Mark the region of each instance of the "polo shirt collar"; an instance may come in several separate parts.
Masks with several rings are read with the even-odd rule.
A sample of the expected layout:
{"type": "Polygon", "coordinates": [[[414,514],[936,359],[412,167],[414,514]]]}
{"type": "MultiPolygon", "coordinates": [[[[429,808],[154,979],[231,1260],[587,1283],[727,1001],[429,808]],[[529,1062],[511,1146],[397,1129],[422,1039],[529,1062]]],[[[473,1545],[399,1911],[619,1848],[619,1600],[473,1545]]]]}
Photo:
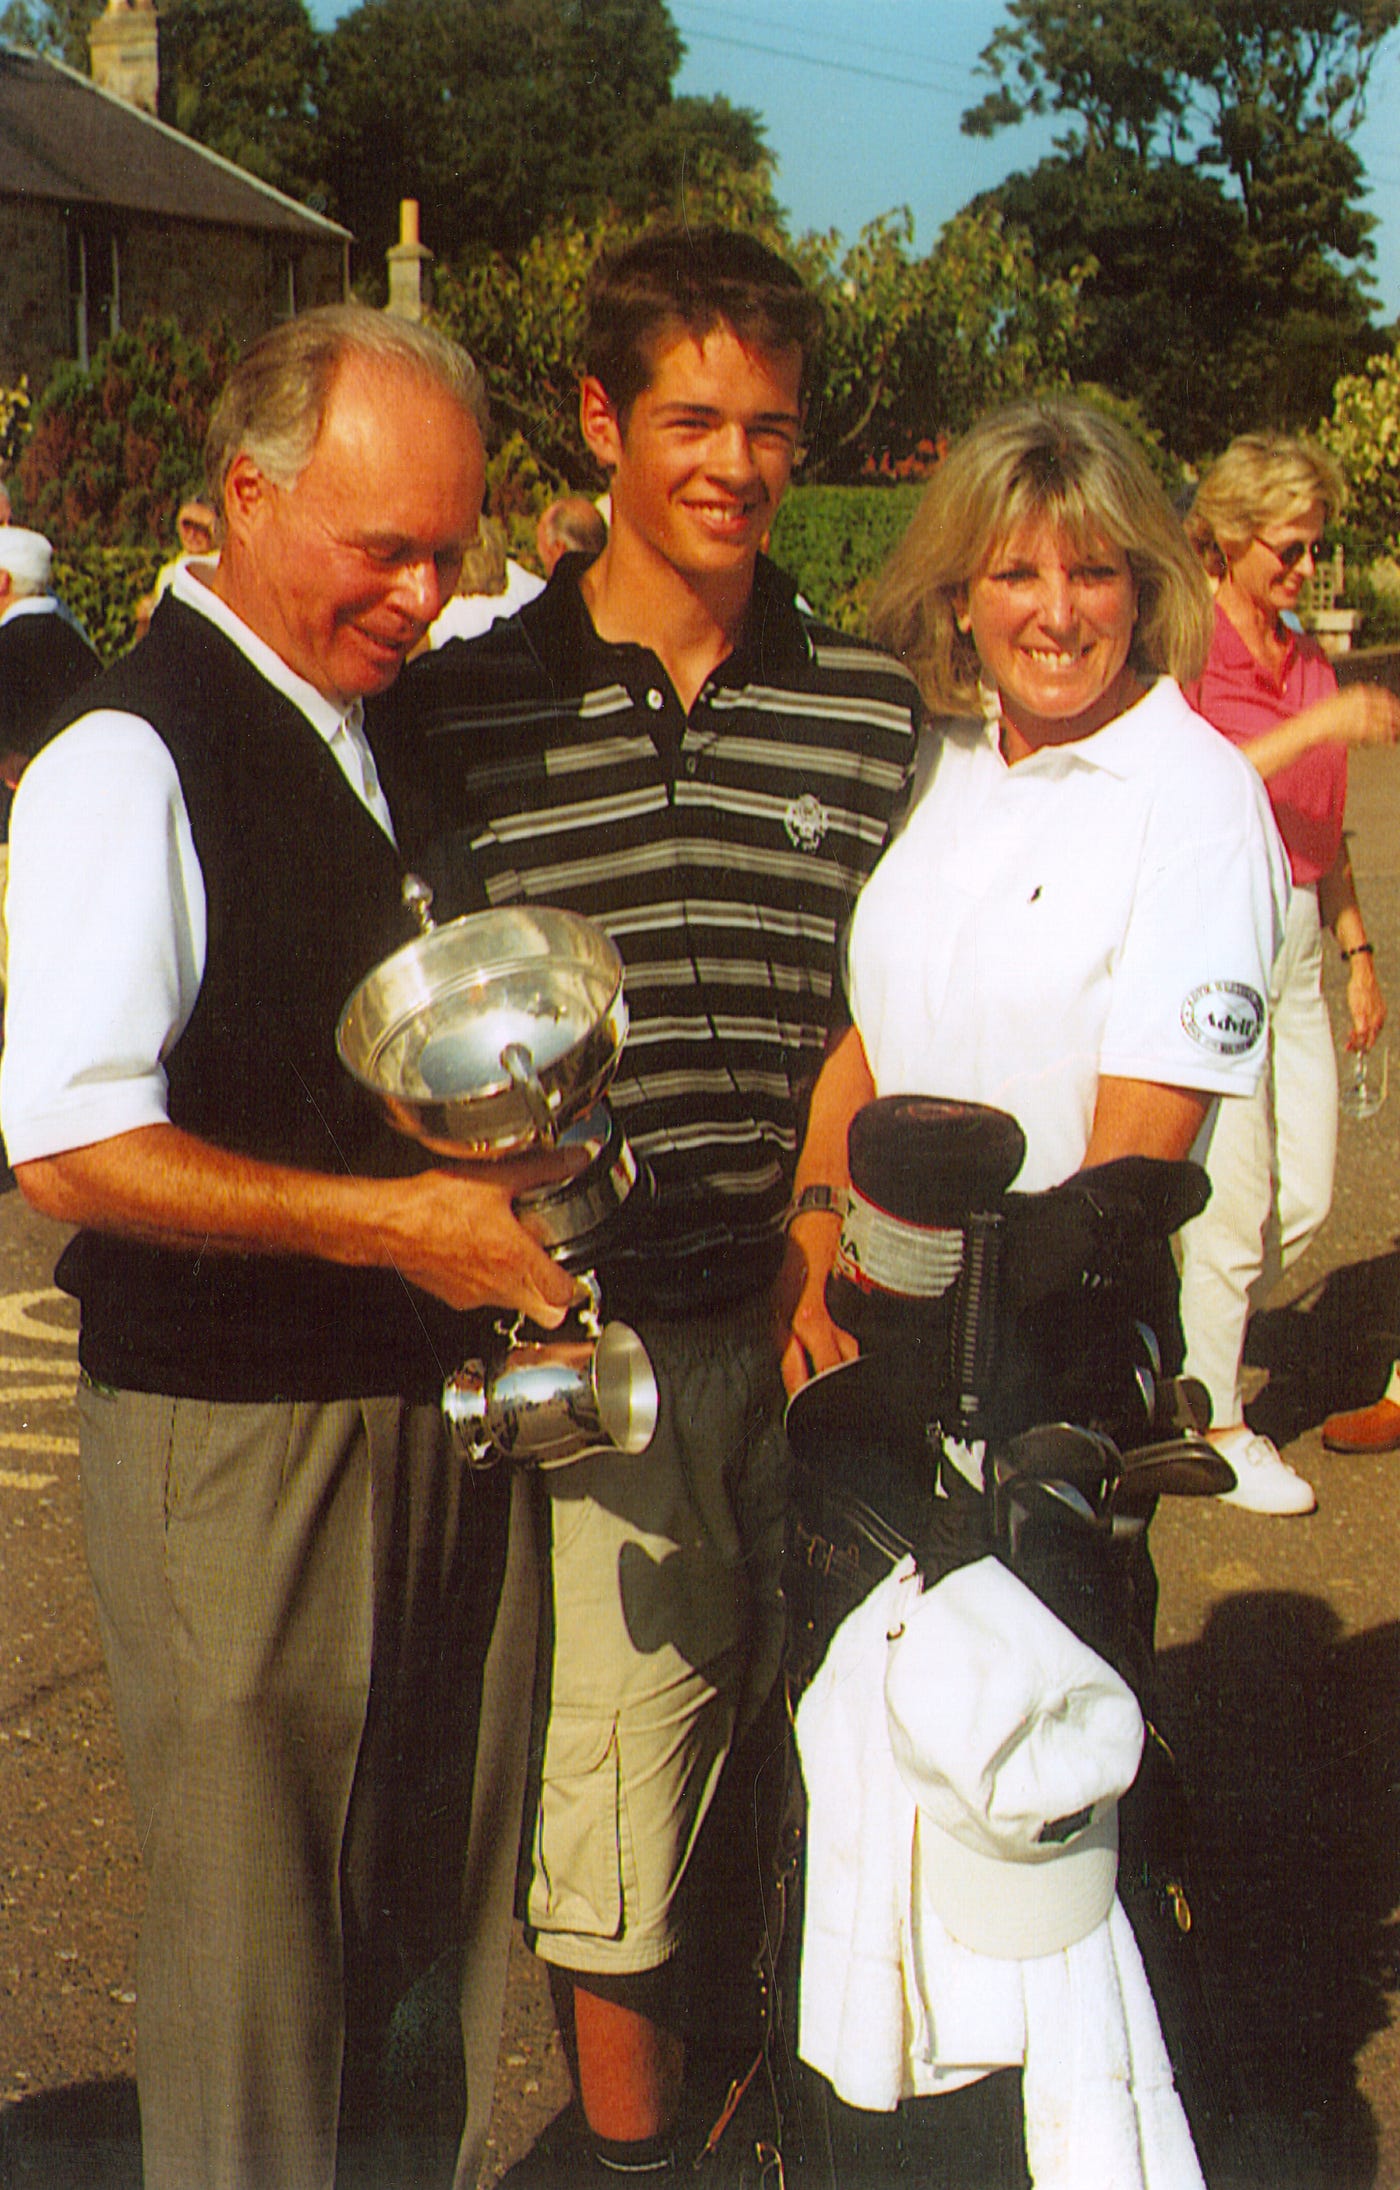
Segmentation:
{"type": "MultiPolygon", "coordinates": [[[[654,682],[659,664],[652,649],[634,642],[609,642],[599,638],[579,588],[579,579],[592,558],[581,553],[562,557],[544,593],[522,613],[522,623],[543,659],[560,664],[581,685],[617,679],[630,659],[649,683],[654,682]]],[[[756,563],[754,586],[741,640],[715,671],[711,682],[733,688],[751,683],[777,684],[801,670],[812,660],[814,651],[807,627],[794,602],[795,583],[761,554],[756,563]]]]}
{"type": "Polygon", "coordinates": [[[1212,663],[1218,671],[1223,670],[1238,676],[1247,676],[1274,695],[1284,688],[1298,653],[1298,635],[1286,623],[1282,627],[1286,642],[1281,674],[1277,682],[1248,646],[1242,635],[1217,601],[1215,605],[1215,630],[1211,652],[1212,663]]]}
{"type": "MultiPolygon", "coordinates": [[[[1017,765],[1016,771],[1031,765],[1044,770],[1083,766],[1120,779],[1128,779],[1138,771],[1143,740],[1154,738],[1162,691],[1172,680],[1161,676],[1148,685],[1141,698],[1091,736],[1062,745],[1044,747],[1017,765]]],[[[988,716],[984,720],[988,741],[999,754],[999,720],[988,716]]]]}

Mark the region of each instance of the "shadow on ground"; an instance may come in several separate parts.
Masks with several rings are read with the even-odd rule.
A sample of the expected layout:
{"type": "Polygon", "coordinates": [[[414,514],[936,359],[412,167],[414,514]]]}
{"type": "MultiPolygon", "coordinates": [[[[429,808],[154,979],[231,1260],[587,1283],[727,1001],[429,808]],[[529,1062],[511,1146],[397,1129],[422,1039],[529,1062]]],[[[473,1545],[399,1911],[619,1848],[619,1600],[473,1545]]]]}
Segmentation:
{"type": "Polygon", "coordinates": [[[1294,1592],[1259,1592],[1230,1597],[1212,1612],[1198,1642],[1162,1653],[1159,1664],[1165,1725],[1192,1793],[1197,1931],[1221,2044],[1236,2060],[1246,2105],[1248,2161],[1231,2178],[1240,2190],[1366,2190],[1377,2181],[1377,2126],[1357,2087],[1357,2063],[1369,2038],[1389,2023],[1386,1989],[1396,1983],[1400,1927],[1391,1917],[1400,1895],[1400,1629],[1393,1623],[1348,1638],[1325,1601],[1294,1592]]]}
{"type": "Polygon", "coordinates": [[[134,2081],[124,2079],[92,2082],[46,2093],[10,2106],[0,2117],[0,2184],[7,2190],[127,2190],[141,2190],[141,2155],[139,2115],[134,2081]]]}
{"type": "Polygon", "coordinates": [[[1269,1385],[1248,1408],[1252,1426],[1282,1445],[1320,1424],[1330,1412],[1368,1405],[1382,1394],[1391,1362],[1400,1356],[1400,1252],[1392,1252],[1334,1270],[1319,1286],[1288,1306],[1261,1311],[1250,1323],[1245,1362],[1269,1372],[1269,1385]]]}

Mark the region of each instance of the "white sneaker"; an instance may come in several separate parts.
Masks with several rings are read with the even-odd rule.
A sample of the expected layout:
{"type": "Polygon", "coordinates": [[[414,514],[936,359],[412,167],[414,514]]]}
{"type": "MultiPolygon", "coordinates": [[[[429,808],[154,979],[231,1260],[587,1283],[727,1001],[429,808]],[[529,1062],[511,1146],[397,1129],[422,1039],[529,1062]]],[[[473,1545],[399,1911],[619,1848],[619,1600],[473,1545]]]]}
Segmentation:
{"type": "Polygon", "coordinates": [[[1309,1514],[1317,1507],[1313,1488],[1281,1456],[1272,1441],[1245,1425],[1210,1435],[1210,1441],[1236,1473],[1236,1488],[1220,1494],[1222,1500],[1253,1512],[1280,1516],[1309,1514]]]}

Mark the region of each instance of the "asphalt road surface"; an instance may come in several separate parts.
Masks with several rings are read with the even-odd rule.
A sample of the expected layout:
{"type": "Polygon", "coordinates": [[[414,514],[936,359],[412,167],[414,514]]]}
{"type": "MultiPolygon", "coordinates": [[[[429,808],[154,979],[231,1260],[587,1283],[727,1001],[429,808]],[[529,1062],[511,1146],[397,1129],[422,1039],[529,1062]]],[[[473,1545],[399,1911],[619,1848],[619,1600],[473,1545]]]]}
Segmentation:
{"type": "MultiPolygon", "coordinates": [[[[1400,754],[1362,754],[1353,765],[1352,853],[1381,975],[1395,997],[1394,1093],[1373,1120],[1343,1124],[1338,1196],[1331,1224],[1253,1327],[1253,1416],[1318,1488],[1319,1512],[1303,1520],[1260,1519],[1214,1502],[1165,1503],[1152,1530],[1162,1587],[1159,1625],[1166,1725],[1192,1794],[1198,1841],[1194,1923],[1213,1986],[1217,2043],[1235,2049],[1267,2133],[1253,2177],[1235,2174],[1231,2190],[1400,2190],[1400,1930],[1400,1626],[1396,1625],[1399,1455],[1356,1461],[1322,1454],[1318,1427],[1328,1410],[1374,1398],[1400,1345],[1400,754]]],[[[137,2190],[134,2093],[135,1937],[141,1899],[138,1856],[81,1553],[76,1475],[74,1315],[48,1276],[62,1233],[28,1213],[13,1190],[0,1193],[0,2185],[137,2190]]],[[[538,1972],[522,1952],[512,1978],[488,2177],[522,2149],[565,2097],[564,2068],[538,1972]]],[[[1327,975],[1335,1009],[1341,992],[1335,955],[1327,975]]]]}

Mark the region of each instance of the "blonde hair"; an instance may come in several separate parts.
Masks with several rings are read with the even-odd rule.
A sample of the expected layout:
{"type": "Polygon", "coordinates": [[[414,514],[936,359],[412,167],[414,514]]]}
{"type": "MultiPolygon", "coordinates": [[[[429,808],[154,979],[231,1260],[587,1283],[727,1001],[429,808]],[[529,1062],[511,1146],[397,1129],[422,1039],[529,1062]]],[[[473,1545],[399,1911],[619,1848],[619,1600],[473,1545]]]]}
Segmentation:
{"type": "Polygon", "coordinates": [[[205,473],[216,509],[222,512],[227,473],[238,454],[248,453],[265,476],[283,489],[294,487],[311,458],[338,369],[352,354],[418,374],[432,381],[475,423],[484,441],[490,425],[483,376],[465,350],[432,329],[353,303],[316,308],[279,324],[255,342],[237,363],[215,405],[205,443],[205,473]]]}
{"type": "Polygon", "coordinates": [[[1189,536],[1215,577],[1223,577],[1228,566],[1265,528],[1299,520],[1317,503],[1323,503],[1328,521],[1335,516],[1346,499],[1346,480],[1330,454],[1305,439],[1269,432],[1239,435],[1204,474],[1186,522],[1189,536]]]}
{"type": "Polygon", "coordinates": [[[871,635],[908,665],[934,713],[977,714],[980,665],[972,635],[957,629],[956,598],[1022,524],[1046,519],[1082,551],[1101,541],[1126,553],[1140,602],[1130,658],[1139,672],[1187,681],[1203,667],[1213,625],[1209,589],[1174,510],[1134,442],[1113,420],[1079,402],[1058,398],[1019,402],[987,415],[956,443],[936,471],[910,525],[877,581],[870,616],[871,635]]]}

